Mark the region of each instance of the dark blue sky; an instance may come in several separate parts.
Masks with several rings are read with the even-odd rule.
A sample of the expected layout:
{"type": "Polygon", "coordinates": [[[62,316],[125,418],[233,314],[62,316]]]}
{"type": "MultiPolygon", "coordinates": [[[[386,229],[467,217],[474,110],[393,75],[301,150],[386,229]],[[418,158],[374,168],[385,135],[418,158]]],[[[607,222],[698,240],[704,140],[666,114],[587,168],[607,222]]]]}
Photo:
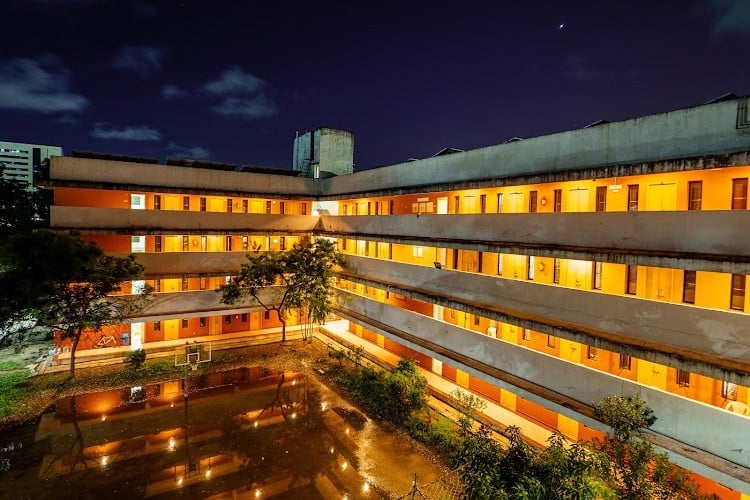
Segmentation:
{"type": "Polygon", "coordinates": [[[446,146],[468,149],[499,143],[513,136],[530,137],[582,126],[601,118],[612,121],[699,104],[727,92],[750,94],[750,67],[746,59],[750,41],[750,0],[548,1],[379,2],[194,0],[147,1],[67,0],[4,1],[0,49],[0,140],[60,145],[68,154],[75,149],[164,158],[171,156],[205,158],[214,161],[290,168],[293,135],[322,125],[354,131],[357,169],[401,162],[410,157],[426,157],[446,146]]]}

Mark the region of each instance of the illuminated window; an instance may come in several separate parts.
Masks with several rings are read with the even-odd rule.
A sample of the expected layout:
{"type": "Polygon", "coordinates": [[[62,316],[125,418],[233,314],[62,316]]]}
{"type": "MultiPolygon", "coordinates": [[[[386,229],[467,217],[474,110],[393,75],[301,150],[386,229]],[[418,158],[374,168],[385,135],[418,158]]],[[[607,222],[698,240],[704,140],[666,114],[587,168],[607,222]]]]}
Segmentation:
{"type": "Polygon", "coordinates": [[[606,212],[606,206],[607,194],[608,190],[607,186],[598,186],[596,189],[596,203],[595,210],[598,212],[606,212]]]}
{"type": "Polygon", "coordinates": [[[592,269],[592,288],[598,290],[602,288],[602,262],[593,262],[592,269]]]}
{"type": "Polygon", "coordinates": [[[538,192],[535,190],[533,190],[529,192],[529,205],[528,209],[529,213],[533,213],[537,212],[537,204],[538,192]]]}
{"type": "Polygon", "coordinates": [[[230,213],[233,212],[233,203],[231,198],[227,198],[226,201],[226,212],[230,213]]]}
{"type": "Polygon", "coordinates": [[[189,211],[190,209],[190,197],[188,196],[183,196],[183,210],[185,211],[189,211]]]}
{"type": "Polygon", "coordinates": [[[587,359],[592,360],[596,360],[598,357],[598,350],[596,347],[592,346],[588,345],[590,346],[587,346],[587,359]]]}
{"type": "Polygon", "coordinates": [[[183,235],[182,238],[182,250],[183,252],[187,252],[189,249],[189,236],[187,235],[183,235]]]}
{"type": "Polygon", "coordinates": [[[412,251],[413,257],[415,257],[419,258],[423,257],[423,250],[424,250],[422,246],[412,246],[412,251]]]}
{"type": "Polygon", "coordinates": [[[683,290],[683,302],[693,304],[695,303],[696,275],[696,271],[688,271],[684,271],[683,290]]]}
{"type": "Polygon", "coordinates": [[[242,205],[243,213],[248,213],[249,211],[249,202],[247,199],[243,199],[242,201],[242,205]]]}
{"type": "Polygon", "coordinates": [[[627,272],[626,293],[628,294],[635,295],[637,292],[637,265],[627,265],[627,272]]]}
{"type": "Polygon", "coordinates": [[[632,360],[631,356],[624,354],[620,354],[619,357],[619,366],[620,370],[631,370],[632,360]]]}
{"type": "Polygon", "coordinates": [[[200,280],[200,290],[206,290],[207,288],[208,282],[208,278],[206,277],[201,277],[200,280]]]}
{"type": "Polygon", "coordinates": [[[722,398],[729,400],[737,400],[737,391],[738,387],[737,384],[727,381],[722,381],[722,387],[721,394],[722,398]]]}
{"type": "Polygon", "coordinates": [[[205,317],[200,317],[199,320],[199,327],[205,327],[207,323],[207,318],[205,317]]]}
{"type": "Polygon", "coordinates": [[[146,248],[145,240],[146,241],[145,236],[131,236],[131,252],[138,253],[145,252],[146,248]]]}
{"type": "Polygon", "coordinates": [[[562,190],[560,189],[555,189],[554,191],[553,206],[553,211],[556,212],[562,212],[562,190]]]}
{"type": "Polygon", "coordinates": [[[504,199],[503,193],[497,193],[497,213],[501,213],[502,212],[503,204],[503,197],[504,199]]]}
{"type": "Polygon", "coordinates": [[[732,194],[732,204],[731,208],[734,210],[743,210],[747,208],[748,178],[739,178],[737,179],[733,179],[732,194]]]}
{"type": "Polygon", "coordinates": [[[639,185],[628,185],[628,211],[638,211],[639,193],[639,185]]]}
{"type": "Polygon", "coordinates": [[[342,250],[346,250],[347,248],[347,238],[346,240],[345,238],[340,240],[341,242],[341,246],[342,250]]]}
{"type": "Polygon", "coordinates": [[[207,236],[205,235],[201,235],[200,240],[201,247],[201,251],[205,252],[208,248],[207,241],[207,236]]]}
{"type": "Polygon", "coordinates": [[[154,195],[154,210],[161,210],[161,195],[154,195]]]}
{"type": "Polygon", "coordinates": [[[243,251],[247,251],[249,247],[249,240],[248,236],[242,236],[242,249],[243,251]]]}
{"type": "Polygon", "coordinates": [[[157,252],[162,252],[162,238],[159,234],[154,237],[154,251],[157,252]]]}
{"type": "Polygon", "coordinates": [[[161,329],[161,322],[159,321],[155,321],[153,324],[153,330],[156,331],[160,331],[161,329]]]}
{"type": "Polygon", "coordinates": [[[266,214],[271,214],[272,212],[272,202],[271,200],[267,200],[266,203],[266,214]]]}
{"type": "Polygon", "coordinates": [[[681,387],[686,387],[686,388],[690,386],[690,377],[691,373],[688,371],[680,369],[677,369],[677,373],[676,380],[677,385],[681,387]]]}
{"type": "Polygon", "coordinates": [[[744,275],[733,274],[731,281],[731,289],[730,308],[737,310],[744,310],[744,306],[746,290],[746,276],[744,275]]]}
{"type": "Polygon", "coordinates": [[[201,197],[200,200],[200,211],[205,212],[207,209],[207,198],[205,197],[201,197]]]}
{"type": "Polygon", "coordinates": [[[184,328],[188,328],[189,326],[189,320],[186,318],[182,318],[181,323],[181,327],[184,328]]]}
{"type": "Polygon", "coordinates": [[[449,311],[449,315],[450,319],[456,319],[456,311],[454,309],[450,309],[449,311]]]}
{"type": "Polygon", "coordinates": [[[503,272],[503,255],[502,253],[498,253],[497,264],[497,272],[498,276],[502,276],[503,272]]]}
{"type": "Polygon", "coordinates": [[[157,292],[161,292],[161,280],[159,279],[155,279],[154,282],[154,290],[157,292]]]}
{"type": "Polygon", "coordinates": [[[701,210],[702,206],[702,181],[692,181],[688,183],[688,210],[701,210]]]}
{"type": "Polygon", "coordinates": [[[534,280],[535,276],[535,257],[533,256],[528,256],[527,259],[527,279],[530,280],[534,280]]]}
{"type": "Polygon", "coordinates": [[[526,329],[526,328],[521,327],[517,327],[519,328],[522,340],[526,341],[530,341],[531,339],[531,331],[526,329]]]}
{"type": "Polygon", "coordinates": [[[561,266],[560,259],[556,258],[553,261],[553,283],[558,284],[560,284],[560,282],[561,266]]]}
{"type": "Polygon", "coordinates": [[[141,194],[130,194],[131,204],[131,209],[145,209],[145,195],[141,194]]]}
{"type": "Polygon", "coordinates": [[[480,194],[480,213],[484,214],[485,212],[486,214],[487,204],[487,196],[486,194],[482,194],[481,196],[480,194]]]}

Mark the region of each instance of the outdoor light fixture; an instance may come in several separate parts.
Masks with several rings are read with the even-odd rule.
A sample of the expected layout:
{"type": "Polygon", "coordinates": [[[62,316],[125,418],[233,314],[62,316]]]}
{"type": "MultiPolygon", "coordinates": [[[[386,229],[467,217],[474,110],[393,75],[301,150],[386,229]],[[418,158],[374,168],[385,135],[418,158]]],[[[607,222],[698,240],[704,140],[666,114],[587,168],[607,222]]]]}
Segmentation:
{"type": "Polygon", "coordinates": [[[546,196],[542,196],[540,200],[540,204],[543,206],[545,206],[547,201],[546,198],[546,196]]]}
{"type": "Polygon", "coordinates": [[[614,192],[618,192],[622,189],[622,185],[617,183],[617,179],[615,176],[614,180],[614,184],[608,186],[608,189],[614,192]]]}

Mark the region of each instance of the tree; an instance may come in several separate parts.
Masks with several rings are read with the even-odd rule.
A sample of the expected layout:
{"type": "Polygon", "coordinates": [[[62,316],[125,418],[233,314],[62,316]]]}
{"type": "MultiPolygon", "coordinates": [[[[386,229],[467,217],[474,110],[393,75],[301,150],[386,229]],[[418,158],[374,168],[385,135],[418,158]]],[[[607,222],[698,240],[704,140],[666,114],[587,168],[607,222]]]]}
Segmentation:
{"type": "Polygon", "coordinates": [[[109,296],[119,291],[122,283],[139,279],[142,275],[143,267],[136,262],[133,255],[126,257],[113,257],[107,255],[93,243],[87,243],[76,237],[41,230],[12,235],[6,242],[4,264],[0,271],[0,318],[6,321],[33,318],[40,324],[60,331],[63,338],[72,340],[70,363],[70,377],[75,376],[75,354],[83,333],[87,330],[98,330],[105,326],[122,323],[126,317],[141,309],[152,289],[147,286],[133,295],[109,296]]]}
{"type": "Polygon", "coordinates": [[[595,405],[595,415],[611,428],[611,433],[607,433],[603,440],[595,439],[592,446],[596,453],[600,475],[617,494],[619,498],[628,499],[655,498],[706,498],[699,494],[697,486],[688,476],[685,471],[670,462],[666,454],[656,452],[652,443],[645,438],[644,431],[655,423],[656,417],[644,401],[637,396],[631,397],[619,395],[613,395],[605,398],[595,405]]]}
{"type": "Polygon", "coordinates": [[[4,166],[0,163],[0,241],[6,240],[10,235],[22,232],[26,232],[44,226],[47,220],[49,212],[49,200],[47,194],[41,191],[28,191],[26,184],[11,179],[7,179],[2,176],[4,166]]]}
{"type": "Polygon", "coordinates": [[[289,311],[295,309],[306,309],[308,321],[323,322],[330,311],[330,297],[332,289],[333,267],[337,265],[343,265],[343,257],[336,249],[334,243],[326,239],[319,238],[313,242],[305,241],[295,244],[293,248],[286,252],[270,252],[247,254],[248,261],[242,265],[238,275],[229,283],[221,287],[222,303],[235,304],[251,297],[267,311],[275,311],[282,326],[282,342],[286,341],[286,316],[289,311]]]}

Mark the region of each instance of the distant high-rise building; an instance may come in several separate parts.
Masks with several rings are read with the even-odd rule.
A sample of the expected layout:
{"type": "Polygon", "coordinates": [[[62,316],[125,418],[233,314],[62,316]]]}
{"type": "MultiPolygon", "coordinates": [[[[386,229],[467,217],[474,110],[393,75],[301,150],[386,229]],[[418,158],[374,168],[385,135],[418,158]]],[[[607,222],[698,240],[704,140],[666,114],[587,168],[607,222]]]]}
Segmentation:
{"type": "Polygon", "coordinates": [[[29,189],[33,189],[35,185],[35,181],[41,174],[42,162],[52,156],[63,156],[62,147],[0,141],[0,168],[3,178],[18,181],[26,184],[29,189]]]}
{"type": "Polygon", "coordinates": [[[293,170],[300,172],[300,176],[305,177],[322,178],[353,173],[353,157],[354,135],[349,131],[327,128],[319,128],[294,137],[293,170]]]}

